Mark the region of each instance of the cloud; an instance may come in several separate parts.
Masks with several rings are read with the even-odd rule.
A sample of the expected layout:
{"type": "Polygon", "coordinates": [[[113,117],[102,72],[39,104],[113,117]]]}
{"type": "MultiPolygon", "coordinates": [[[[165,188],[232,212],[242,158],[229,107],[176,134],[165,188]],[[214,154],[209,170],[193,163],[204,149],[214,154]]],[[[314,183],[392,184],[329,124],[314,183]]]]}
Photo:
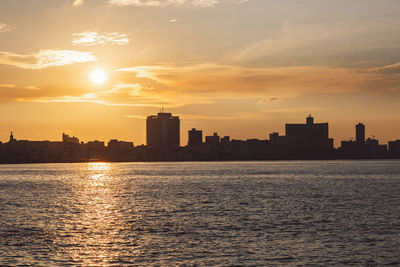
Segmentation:
{"type": "MultiPolygon", "coordinates": [[[[258,102],[254,99],[263,99],[257,103],[272,103],[279,99],[285,99],[316,94],[321,95],[333,95],[348,94],[358,92],[374,94],[379,94],[395,90],[400,90],[400,77],[385,77],[380,74],[354,71],[344,68],[337,68],[314,66],[276,67],[267,68],[263,67],[244,67],[211,63],[206,64],[177,63],[173,64],[128,67],[116,70],[113,76],[116,83],[102,91],[91,92],[86,90],[77,90],[75,95],[64,95],[67,91],[56,93],[52,92],[51,97],[47,95],[45,88],[41,91],[40,96],[36,95],[30,98],[24,97],[17,100],[22,101],[47,102],[88,102],[109,105],[132,106],[152,106],[177,107],[192,104],[214,103],[222,99],[253,99],[253,103],[258,102]]],[[[270,110],[269,112],[280,112],[280,110],[270,110]]]]}
{"type": "Polygon", "coordinates": [[[48,50],[40,50],[39,52],[25,55],[8,52],[0,52],[0,64],[14,66],[19,68],[28,69],[42,69],[50,67],[67,65],[77,63],[81,63],[85,62],[96,61],[97,59],[94,55],[89,52],[81,52],[69,50],[54,50],[50,49],[48,50]]]}
{"type": "MultiPolygon", "coordinates": [[[[21,102],[27,102],[48,103],[87,103],[108,104],[98,100],[93,98],[95,97],[91,94],[84,94],[86,95],[78,96],[70,96],[50,97],[30,97],[32,98],[26,97],[20,97],[16,99],[16,101],[21,102]]],[[[116,106],[119,104],[113,104],[116,106]]]]}
{"type": "Polygon", "coordinates": [[[132,72],[134,77],[154,82],[156,87],[169,93],[194,93],[204,95],[216,95],[230,97],[241,95],[254,96],[258,96],[261,94],[274,94],[275,97],[285,97],[314,92],[335,93],[339,93],[359,90],[361,86],[366,82],[370,76],[360,73],[351,73],[348,69],[312,66],[284,67],[267,68],[263,67],[243,67],[231,65],[211,64],[186,64],[155,66],[139,66],[119,69],[120,72],[132,72]]]}
{"type": "Polygon", "coordinates": [[[390,74],[400,73],[400,62],[398,63],[392,64],[380,67],[370,68],[367,72],[373,73],[390,74]]]}
{"type": "MultiPolygon", "coordinates": [[[[178,6],[187,5],[204,8],[213,7],[220,4],[221,0],[109,0],[110,4],[118,6],[127,6],[150,7],[159,7],[178,6]]],[[[233,2],[240,3],[247,2],[247,0],[226,0],[229,2],[233,2]]]]}
{"type": "Polygon", "coordinates": [[[10,31],[13,29],[12,27],[6,24],[2,23],[0,23],[0,33],[10,31]]]}
{"type": "Polygon", "coordinates": [[[15,88],[16,86],[17,85],[11,84],[0,84],[0,88],[15,88]]]}
{"type": "Polygon", "coordinates": [[[41,90],[41,88],[37,86],[31,86],[33,85],[24,87],[24,89],[29,90],[41,90]]]}
{"type": "Polygon", "coordinates": [[[124,117],[129,118],[131,118],[144,120],[148,117],[147,116],[141,115],[127,115],[124,117]]]}
{"type": "Polygon", "coordinates": [[[315,112],[322,111],[330,109],[325,107],[311,106],[307,106],[309,107],[305,107],[287,108],[281,108],[264,110],[264,112],[271,113],[300,113],[315,112]]]}
{"type": "MultiPolygon", "coordinates": [[[[280,21],[280,26],[275,28],[270,26],[271,32],[262,37],[253,38],[249,38],[247,43],[240,48],[236,48],[226,53],[225,58],[237,64],[280,65],[280,66],[297,64],[306,65],[313,65],[348,66],[361,61],[374,61],[376,51],[387,51],[384,53],[389,53],[393,44],[398,42],[391,30],[392,26],[373,21],[367,21],[364,23],[327,23],[322,20],[320,23],[312,23],[312,19],[306,22],[297,21],[292,18],[280,21]],[[394,39],[387,39],[376,37],[381,35],[388,36],[394,39]]],[[[379,56],[381,59],[385,58],[384,54],[379,56]]]]}
{"type": "Polygon", "coordinates": [[[74,7],[81,6],[84,4],[84,0],[74,0],[72,4],[74,7]]]}
{"type": "MultiPolygon", "coordinates": [[[[265,121],[269,113],[301,113],[314,112],[328,110],[328,108],[320,107],[310,106],[308,107],[284,108],[278,109],[258,110],[254,112],[248,111],[235,112],[227,114],[219,115],[210,115],[190,114],[180,113],[180,117],[185,120],[195,121],[204,120],[208,121],[213,120],[222,120],[220,121],[229,120],[263,120],[265,121]]],[[[129,117],[135,118],[135,115],[130,115],[129,117]]]]}
{"type": "Polygon", "coordinates": [[[86,31],[87,32],[77,33],[73,34],[73,38],[72,43],[75,45],[93,46],[96,45],[104,45],[109,44],[124,45],[128,44],[130,41],[126,34],[122,34],[117,32],[106,33],[100,34],[98,32],[86,31]]]}
{"type": "Polygon", "coordinates": [[[180,116],[183,120],[188,121],[197,121],[201,120],[210,121],[210,120],[223,121],[234,120],[232,121],[243,120],[265,120],[265,113],[264,115],[262,111],[260,112],[236,112],[228,114],[220,115],[208,115],[190,114],[181,113],[180,116]]]}
{"type": "Polygon", "coordinates": [[[271,98],[263,98],[259,101],[257,102],[260,104],[271,102],[279,100],[278,99],[277,97],[273,97],[271,98]]]}
{"type": "Polygon", "coordinates": [[[218,0],[193,0],[192,3],[194,6],[201,7],[212,7],[220,3],[219,2],[218,0]]]}
{"type": "Polygon", "coordinates": [[[110,88],[106,90],[88,93],[84,93],[76,95],[46,96],[42,93],[40,96],[26,97],[19,97],[15,100],[21,102],[60,103],[71,103],[75,102],[84,103],[94,103],[112,106],[152,106],[162,100],[162,96],[157,97],[148,95],[145,88],[139,84],[117,83],[110,88]]]}

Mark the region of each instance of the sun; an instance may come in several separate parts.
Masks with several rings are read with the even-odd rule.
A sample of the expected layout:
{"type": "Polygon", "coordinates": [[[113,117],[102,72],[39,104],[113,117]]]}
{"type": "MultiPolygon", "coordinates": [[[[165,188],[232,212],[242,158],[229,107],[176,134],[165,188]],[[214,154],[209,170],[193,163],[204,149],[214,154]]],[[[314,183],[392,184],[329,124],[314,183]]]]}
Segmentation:
{"type": "Polygon", "coordinates": [[[102,84],[106,81],[107,77],[107,76],[106,72],[102,69],[96,69],[91,72],[91,79],[93,83],[98,84],[102,84]]]}

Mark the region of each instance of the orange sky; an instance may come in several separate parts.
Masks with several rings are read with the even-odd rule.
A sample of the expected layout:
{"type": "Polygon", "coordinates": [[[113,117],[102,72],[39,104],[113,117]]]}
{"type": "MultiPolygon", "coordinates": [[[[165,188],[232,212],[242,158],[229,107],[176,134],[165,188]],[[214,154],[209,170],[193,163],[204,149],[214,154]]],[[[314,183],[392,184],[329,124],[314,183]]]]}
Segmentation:
{"type": "Polygon", "coordinates": [[[7,141],[11,129],[17,139],[42,140],[60,140],[62,131],[86,141],[96,139],[107,141],[112,138],[134,141],[136,145],[145,143],[145,117],[158,112],[161,107],[181,117],[181,144],[187,142],[187,130],[193,127],[202,129],[205,135],[211,135],[214,131],[238,139],[256,138],[265,139],[273,130],[284,134],[284,123],[302,123],[308,114],[313,114],[317,122],[330,122],[330,134],[338,145],[340,140],[354,137],[354,125],[360,121],[367,125],[367,136],[376,136],[382,143],[400,138],[400,106],[399,102],[400,76],[400,25],[400,2],[385,0],[322,1],[258,0],[96,0],[24,1],[2,0],[0,7],[0,141],[7,141]],[[108,76],[104,83],[97,84],[90,78],[94,69],[101,69],[108,76]]]}

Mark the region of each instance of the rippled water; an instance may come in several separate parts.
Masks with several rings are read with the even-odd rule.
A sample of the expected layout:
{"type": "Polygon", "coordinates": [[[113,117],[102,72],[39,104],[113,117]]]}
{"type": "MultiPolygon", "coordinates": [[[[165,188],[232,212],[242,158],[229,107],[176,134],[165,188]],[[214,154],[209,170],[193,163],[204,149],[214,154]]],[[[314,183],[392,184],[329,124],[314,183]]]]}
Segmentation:
{"type": "Polygon", "coordinates": [[[336,161],[332,162],[235,162],[213,163],[42,164],[26,165],[0,165],[0,265],[32,264],[36,266],[61,265],[194,265],[352,265],[380,265],[387,264],[400,265],[400,161],[336,161]]]}

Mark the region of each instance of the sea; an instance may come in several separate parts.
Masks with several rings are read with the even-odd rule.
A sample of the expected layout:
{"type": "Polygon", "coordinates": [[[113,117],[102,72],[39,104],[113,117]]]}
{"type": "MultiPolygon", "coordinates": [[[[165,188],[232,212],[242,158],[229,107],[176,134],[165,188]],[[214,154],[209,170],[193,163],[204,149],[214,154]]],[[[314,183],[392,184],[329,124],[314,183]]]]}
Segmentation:
{"type": "Polygon", "coordinates": [[[379,160],[375,161],[265,161],[219,162],[37,164],[15,165],[0,165],[0,266],[245,266],[338,266],[365,266],[400,265],[400,161],[379,160]]]}

